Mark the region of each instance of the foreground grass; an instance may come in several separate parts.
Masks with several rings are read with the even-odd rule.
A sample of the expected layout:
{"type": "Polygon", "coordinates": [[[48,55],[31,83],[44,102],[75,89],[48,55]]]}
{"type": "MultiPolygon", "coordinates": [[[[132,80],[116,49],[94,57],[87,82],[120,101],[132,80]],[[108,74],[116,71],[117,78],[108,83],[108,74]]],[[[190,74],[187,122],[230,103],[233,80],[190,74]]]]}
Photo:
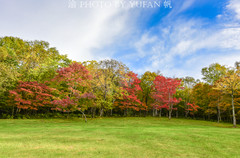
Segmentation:
{"type": "Polygon", "coordinates": [[[174,119],[170,121],[165,118],[105,118],[103,119],[97,119],[89,120],[86,124],[81,120],[63,120],[59,119],[53,120],[0,120],[0,157],[58,157],[124,157],[147,157],[151,158],[156,157],[240,157],[240,128],[233,129],[231,124],[219,124],[211,122],[179,119],[174,119]]]}

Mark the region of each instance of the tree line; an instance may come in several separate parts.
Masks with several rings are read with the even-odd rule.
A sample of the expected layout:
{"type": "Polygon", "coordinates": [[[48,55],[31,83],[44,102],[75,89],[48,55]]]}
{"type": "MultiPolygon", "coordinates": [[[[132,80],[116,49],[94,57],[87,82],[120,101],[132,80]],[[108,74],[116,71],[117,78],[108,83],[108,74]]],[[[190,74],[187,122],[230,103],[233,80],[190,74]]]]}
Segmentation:
{"type": "Polygon", "coordinates": [[[178,78],[167,77],[158,72],[153,72],[147,71],[143,75],[139,76],[122,63],[113,59],[109,60],[77,62],[68,59],[66,55],[60,55],[56,48],[49,47],[49,43],[44,41],[27,41],[14,37],[2,37],[0,40],[0,118],[33,118],[83,116],[85,117],[110,116],[147,116],[160,117],[165,116],[170,119],[173,117],[182,117],[209,120],[232,122],[235,128],[240,115],[239,105],[240,99],[240,66],[239,62],[235,62],[235,67],[229,67],[216,63],[202,69],[203,81],[196,80],[192,77],[178,78]]]}

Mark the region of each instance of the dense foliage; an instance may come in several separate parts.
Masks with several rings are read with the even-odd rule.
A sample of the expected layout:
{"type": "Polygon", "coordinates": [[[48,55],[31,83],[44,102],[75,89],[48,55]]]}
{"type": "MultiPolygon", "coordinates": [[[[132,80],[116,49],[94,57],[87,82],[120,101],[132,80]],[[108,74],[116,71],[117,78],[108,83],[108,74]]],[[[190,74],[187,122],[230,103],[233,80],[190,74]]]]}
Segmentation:
{"type": "Polygon", "coordinates": [[[240,70],[238,61],[233,69],[219,64],[213,64],[202,69],[204,83],[191,77],[179,78],[166,77],[158,72],[146,72],[139,77],[122,63],[116,60],[88,61],[82,63],[69,60],[66,55],[60,55],[56,48],[50,48],[48,43],[43,41],[25,41],[21,39],[13,37],[2,37],[0,43],[0,118],[7,118],[38,117],[57,117],[74,115],[79,116],[83,115],[88,117],[105,116],[144,116],[151,115],[160,117],[164,115],[170,119],[174,116],[179,117],[199,118],[203,119],[232,122],[235,127],[240,117],[240,70]]]}

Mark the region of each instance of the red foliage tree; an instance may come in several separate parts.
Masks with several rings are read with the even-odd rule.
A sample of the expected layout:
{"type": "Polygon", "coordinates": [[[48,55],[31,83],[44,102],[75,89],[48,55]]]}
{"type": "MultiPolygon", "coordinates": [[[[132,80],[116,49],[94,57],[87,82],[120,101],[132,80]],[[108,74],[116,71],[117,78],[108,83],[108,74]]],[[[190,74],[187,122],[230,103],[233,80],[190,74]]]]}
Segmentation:
{"type": "Polygon", "coordinates": [[[172,111],[173,110],[177,109],[172,106],[180,102],[181,100],[181,98],[178,99],[174,97],[174,93],[175,94],[177,89],[180,85],[181,84],[181,80],[176,79],[172,78],[167,78],[163,76],[157,76],[154,81],[155,91],[152,93],[153,97],[156,101],[153,105],[156,108],[160,109],[164,108],[168,110],[169,112],[169,119],[171,119],[172,111]]]}
{"type": "Polygon", "coordinates": [[[53,95],[52,97],[51,92],[53,89],[49,87],[44,84],[36,82],[27,82],[19,81],[19,83],[15,90],[9,90],[10,98],[14,100],[14,104],[16,105],[18,109],[25,109],[38,110],[39,107],[42,107],[51,106],[51,102],[53,95]]]}
{"type": "Polygon", "coordinates": [[[89,73],[89,72],[82,64],[75,62],[66,67],[62,68],[57,71],[58,75],[52,80],[56,85],[56,87],[59,91],[59,96],[52,102],[55,106],[51,109],[54,110],[68,112],[79,111],[83,113],[84,108],[88,108],[86,106],[87,103],[88,105],[88,101],[95,98],[95,96],[89,91],[91,90],[89,81],[93,78],[92,77],[89,73]]]}
{"type": "Polygon", "coordinates": [[[123,91],[125,91],[121,94],[123,94],[123,99],[119,102],[118,106],[122,109],[126,110],[128,109],[132,109],[138,111],[141,109],[145,109],[147,108],[143,106],[142,102],[138,99],[138,95],[141,90],[142,92],[142,90],[139,84],[142,81],[137,78],[137,74],[133,73],[134,72],[130,72],[128,73],[127,74],[127,79],[122,82],[123,91]]]}
{"type": "Polygon", "coordinates": [[[187,103],[188,107],[188,109],[185,109],[191,112],[189,113],[192,115],[194,115],[194,112],[198,111],[198,107],[199,109],[200,107],[194,103],[187,103]]]}

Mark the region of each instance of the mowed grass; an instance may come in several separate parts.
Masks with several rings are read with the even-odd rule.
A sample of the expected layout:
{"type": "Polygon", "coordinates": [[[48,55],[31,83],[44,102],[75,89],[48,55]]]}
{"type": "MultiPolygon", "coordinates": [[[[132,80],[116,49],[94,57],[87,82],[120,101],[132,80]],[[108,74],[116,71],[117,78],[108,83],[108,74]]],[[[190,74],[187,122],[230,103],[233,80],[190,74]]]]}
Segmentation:
{"type": "Polygon", "coordinates": [[[81,157],[87,157],[85,158],[96,157],[122,158],[133,157],[137,158],[144,157],[148,158],[161,157],[209,157],[240,157],[240,128],[234,129],[231,124],[219,124],[211,122],[203,121],[180,119],[175,119],[169,120],[165,118],[152,118],[114,118],[90,119],[87,124],[82,120],[68,120],[58,119],[52,120],[48,119],[42,120],[0,120],[0,157],[20,158],[23,157],[64,157],[68,158],[81,157]]]}

